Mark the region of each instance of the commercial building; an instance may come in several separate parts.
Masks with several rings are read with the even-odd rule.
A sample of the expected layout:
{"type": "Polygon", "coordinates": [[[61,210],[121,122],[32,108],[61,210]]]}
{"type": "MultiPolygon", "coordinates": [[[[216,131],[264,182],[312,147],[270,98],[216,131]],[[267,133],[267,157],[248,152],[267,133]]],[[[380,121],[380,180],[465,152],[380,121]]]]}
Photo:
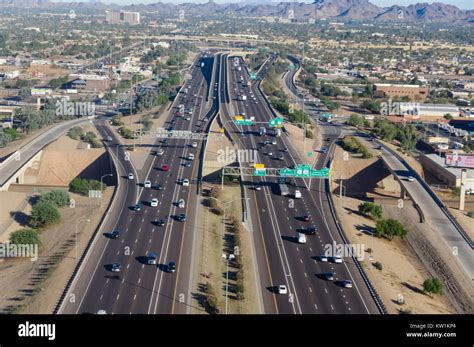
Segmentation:
{"type": "Polygon", "coordinates": [[[117,11],[110,10],[106,10],[106,22],[109,24],[122,24],[135,25],[140,24],[140,14],[139,12],[117,11]]]}
{"type": "Polygon", "coordinates": [[[397,98],[407,97],[413,101],[417,101],[424,102],[428,96],[429,92],[429,88],[427,86],[411,85],[382,84],[374,84],[374,88],[373,91],[374,97],[389,98],[399,97],[397,98]]]}
{"type": "Polygon", "coordinates": [[[89,91],[99,92],[106,91],[110,85],[110,81],[108,77],[104,76],[93,75],[81,74],[72,74],[68,77],[73,78],[69,82],[65,83],[62,87],[64,89],[69,89],[89,91]]]}

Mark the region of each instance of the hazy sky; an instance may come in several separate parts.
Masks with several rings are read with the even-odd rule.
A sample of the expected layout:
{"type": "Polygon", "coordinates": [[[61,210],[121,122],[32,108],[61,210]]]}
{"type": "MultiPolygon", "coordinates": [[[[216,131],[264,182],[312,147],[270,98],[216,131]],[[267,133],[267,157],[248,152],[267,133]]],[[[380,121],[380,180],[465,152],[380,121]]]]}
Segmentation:
{"type": "MultiPolygon", "coordinates": [[[[462,9],[474,9],[474,0],[439,0],[435,1],[431,0],[368,0],[376,5],[383,7],[393,5],[395,4],[404,6],[417,3],[428,3],[439,2],[454,5],[462,9]]],[[[173,3],[179,3],[188,2],[201,3],[209,1],[207,0],[140,0],[101,0],[101,2],[106,3],[126,4],[139,3],[155,3],[160,1],[164,2],[173,3]]],[[[250,2],[260,2],[257,0],[213,0],[217,3],[227,3],[250,2]]],[[[309,0],[296,0],[299,2],[303,2],[310,3],[314,1],[309,0]]],[[[289,1],[287,0],[271,0],[276,3],[282,1],[289,1]]],[[[87,2],[89,0],[74,0],[79,1],[87,2]]],[[[270,0],[265,0],[261,2],[267,2],[270,0]]],[[[64,1],[72,1],[70,0],[61,0],[64,1]]],[[[62,1],[60,0],[52,0],[55,1],[62,1]]]]}

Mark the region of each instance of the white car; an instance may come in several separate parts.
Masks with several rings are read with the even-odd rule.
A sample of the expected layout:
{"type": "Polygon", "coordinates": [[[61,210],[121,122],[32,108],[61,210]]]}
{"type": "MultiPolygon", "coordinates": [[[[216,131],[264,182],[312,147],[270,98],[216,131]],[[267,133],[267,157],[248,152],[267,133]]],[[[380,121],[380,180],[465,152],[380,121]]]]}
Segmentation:
{"type": "Polygon", "coordinates": [[[343,262],[341,256],[337,255],[332,257],[331,258],[331,262],[336,263],[341,263],[343,262]]]}
{"type": "Polygon", "coordinates": [[[134,178],[134,174],[133,173],[129,173],[128,175],[128,179],[133,180],[134,178]]]}
{"type": "Polygon", "coordinates": [[[342,282],[341,280],[341,285],[345,288],[352,288],[353,286],[352,281],[348,280],[343,280],[342,282]]]}
{"type": "Polygon", "coordinates": [[[277,289],[279,295],[280,294],[284,295],[288,294],[288,291],[286,286],[284,285],[279,285],[277,289]]]}
{"type": "Polygon", "coordinates": [[[188,156],[188,160],[191,160],[189,161],[194,160],[194,154],[192,153],[191,152],[188,156]]]}
{"type": "Polygon", "coordinates": [[[328,262],[328,257],[325,255],[320,255],[318,258],[320,262],[328,262]]]}
{"type": "Polygon", "coordinates": [[[150,203],[151,207],[157,207],[158,205],[158,200],[157,198],[153,198],[150,203]]]}
{"type": "Polygon", "coordinates": [[[193,142],[192,145],[193,148],[197,148],[198,144],[197,142],[193,142]]]}
{"type": "Polygon", "coordinates": [[[101,310],[98,310],[96,314],[99,315],[106,315],[107,314],[106,310],[105,310],[99,309],[101,310]]]}
{"type": "Polygon", "coordinates": [[[185,179],[182,181],[182,185],[188,187],[190,183],[189,180],[190,179],[185,179]]]}
{"type": "Polygon", "coordinates": [[[178,207],[180,208],[184,208],[185,206],[185,201],[184,199],[180,199],[178,202],[178,207]]]}
{"type": "Polygon", "coordinates": [[[262,186],[260,185],[256,185],[255,188],[256,191],[261,191],[262,190],[262,186]]]}
{"type": "Polygon", "coordinates": [[[164,150],[163,149],[159,149],[156,153],[158,155],[163,155],[164,154],[164,150]]]}
{"type": "Polygon", "coordinates": [[[145,180],[144,183],[144,187],[147,188],[151,188],[151,181],[149,180],[145,180]]]}
{"type": "Polygon", "coordinates": [[[407,181],[412,182],[416,181],[415,180],[413,176],[408,176],[407,179],[407,181]]]}

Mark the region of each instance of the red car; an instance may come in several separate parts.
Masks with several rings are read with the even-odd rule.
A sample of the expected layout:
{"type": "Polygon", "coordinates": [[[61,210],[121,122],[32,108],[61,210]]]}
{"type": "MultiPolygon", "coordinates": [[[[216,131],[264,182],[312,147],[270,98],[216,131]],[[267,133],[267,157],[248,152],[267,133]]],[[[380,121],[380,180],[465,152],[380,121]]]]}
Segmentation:
{"type": "Polygon", "coordinates": [[[168,171],[169,170],[169,166],[167,165],[162,165],[162,169],[161,167],[162,171],[168,171]]]}

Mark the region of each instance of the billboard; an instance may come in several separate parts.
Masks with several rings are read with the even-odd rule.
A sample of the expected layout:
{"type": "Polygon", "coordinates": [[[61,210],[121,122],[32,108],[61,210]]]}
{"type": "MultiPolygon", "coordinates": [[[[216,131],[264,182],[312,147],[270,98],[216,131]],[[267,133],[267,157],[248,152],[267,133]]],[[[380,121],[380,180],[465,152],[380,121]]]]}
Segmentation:
{"type": "Polygon", "coordinates": [[[460,154],[447,154],[445,160],[446,167],[447,166],[465,168],[474,168],[474,155],[460,154]]]}
{"type": "Polygon", "coordinates": [[[449,144],[449,139],[447,137],[431,136],[432,137],[428,137],[428,143],[432,144],[435,143],[442,143],[449,144]]]}

